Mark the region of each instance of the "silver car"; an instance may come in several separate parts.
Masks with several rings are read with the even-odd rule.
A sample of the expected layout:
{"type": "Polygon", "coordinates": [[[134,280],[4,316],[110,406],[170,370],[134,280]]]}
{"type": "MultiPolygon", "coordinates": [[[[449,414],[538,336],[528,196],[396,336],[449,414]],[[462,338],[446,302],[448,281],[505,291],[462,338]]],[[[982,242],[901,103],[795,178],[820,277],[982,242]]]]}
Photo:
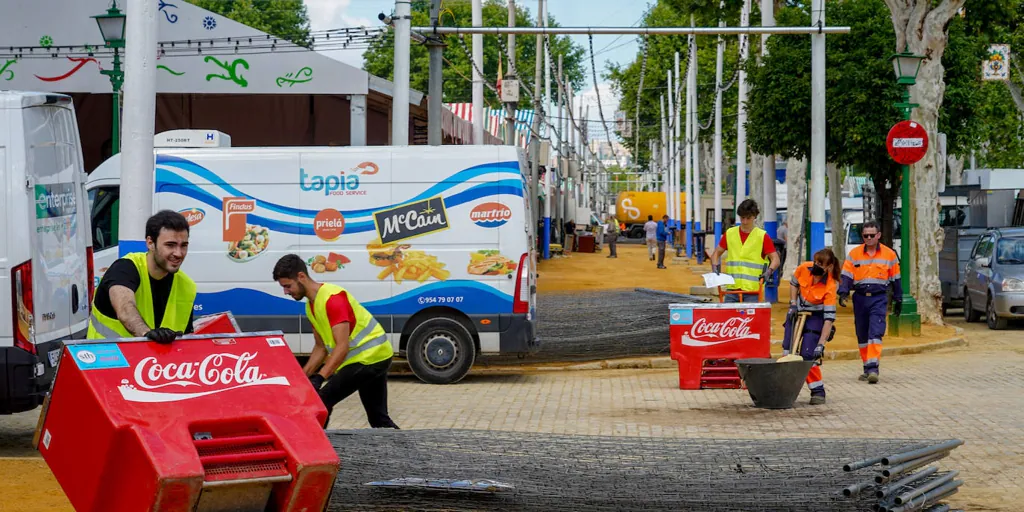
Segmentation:
{"type": "Polygon", "coordinates": [[[1005,329],[1009,319],[1024,318],[1024,228],[1000,228],[990,230],[980,237],[974,246],[965,269],[964,280],[964,308],[965,320],[969,322],[980,320],[980,311],[984,312],[989,329],[1005,329]]]}

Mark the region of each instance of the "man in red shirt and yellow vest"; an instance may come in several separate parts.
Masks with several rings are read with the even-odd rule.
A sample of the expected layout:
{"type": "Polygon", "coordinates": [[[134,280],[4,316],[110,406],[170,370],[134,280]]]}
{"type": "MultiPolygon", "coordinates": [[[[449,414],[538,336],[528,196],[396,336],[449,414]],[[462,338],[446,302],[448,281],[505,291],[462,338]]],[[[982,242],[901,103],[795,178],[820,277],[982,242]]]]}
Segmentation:
{"type": "MultiPolygon", "coordinates": [[[[740,203],[737,211],[741,224],[727,230],[711,257],[712,272],[718,273],[722,271],[720,263],[721,257],[725,254],[724,272],[733,277],[735,284],[727,287],[727,291],[743,291],[743,302],[758,302],[761,281],[767,281],[780,265],[779,256],[771,239],[765,231],[755,226],[754,222],[759,212],[759,208],[755,200],[747,199],[740,203]],[[763,267],[768,262],[768,269],[763,267]]],[[[724,302],[739,302],[738,294],[725,294],[724,302]]]]}
{"type": "Polygon", "coordinates": [[[810,405],[825,404],[826,398],[820,366],[826,342],[832,338],[833,325],[836,318],[836,308],[839,271],[838,261],[831,249],[825,248],[815,254],[812,262],[806,262],[798,266],[791,279],[790,306],[786,319],[783,346],[784,354],[788,355],[794,342],[792,330],[797,314],[801,312],[810,312],[802,331],[799,355],[806,361],[815,361],[806,379],[811,394],[810,405]]]}
{"type": "Polygon", "coordinates": [[[399,428],[388,415],[387,398],[387,377],[392,361],[393,349],[384,329],[364,307],[342,287],[328,283],[319,283],[309,278],[307,264],[297,255],[289,254],[281,258],[274,267],[273,278],[296,301],[307,299],[306,314],[313,327],[316,345],[303,369],[328,410],[328,421],[332,409],[339,402],[358,391],[371,428],[399,428]]]}
{"type": "Polygon", "coordinates": [[[842,282],[839,288],[840,305],[845,306],[851,288],[854,294],[853,307],[858,344],[863,364],[863,373],[859,379],[874,384],[879,380],[879,361],[882,350],[882,338],[886,331],[887,291],[891,286],[893,291],[893,313],[899,316],[902,305],[902,293],[900,271],[897,254],[891,249],[879,242],[880,230],[877,222],[869,221],[863,224],[860,233],[865,243],[852,249],[843,266],[842,282]]]}

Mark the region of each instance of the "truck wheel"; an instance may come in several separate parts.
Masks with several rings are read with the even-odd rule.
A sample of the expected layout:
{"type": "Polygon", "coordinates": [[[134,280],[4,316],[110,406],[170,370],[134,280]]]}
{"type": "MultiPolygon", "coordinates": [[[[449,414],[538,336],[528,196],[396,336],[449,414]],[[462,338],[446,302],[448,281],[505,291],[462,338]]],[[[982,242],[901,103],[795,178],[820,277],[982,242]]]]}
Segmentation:
{"type": "Polygon", "coordinates": [[[1007,319],[998,316],[995,310],[994,301],[993,297],[989,293],[986,310],[986,319],[988,327],[993,330],[1004,330],[1007,326],[1007,319]]]}
{"type": "Polygon", "coordinates": [[[965,322],[975,322],[979,320],[980,316],[973,306],[969,293],[968,289],[964,289],[964,295],[965,295],[963,308],[964,312],[964,316],[965,322]]]}
{"type": "Polygon", "coordinates": [[[458,382],[469,372],[475,360],[475,349],[472,335],[463,323],[450,316],[440,316],[429,319],[417,326],[412,332],[406,352],[409,364],[414,374],[424,382],[434,384],[450,384],[458,382]]]}

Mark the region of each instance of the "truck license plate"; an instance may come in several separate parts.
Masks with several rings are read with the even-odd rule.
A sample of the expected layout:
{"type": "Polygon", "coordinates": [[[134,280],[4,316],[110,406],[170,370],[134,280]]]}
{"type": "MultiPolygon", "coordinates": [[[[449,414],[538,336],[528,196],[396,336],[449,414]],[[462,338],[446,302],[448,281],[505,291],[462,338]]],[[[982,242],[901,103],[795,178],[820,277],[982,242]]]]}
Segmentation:
{"type": "Polygon", "coordinates": [[[55,368],[58,364],[61,352],[61,349],[55,349],[48,352],[48,357],[50,366],[55,368]]]}

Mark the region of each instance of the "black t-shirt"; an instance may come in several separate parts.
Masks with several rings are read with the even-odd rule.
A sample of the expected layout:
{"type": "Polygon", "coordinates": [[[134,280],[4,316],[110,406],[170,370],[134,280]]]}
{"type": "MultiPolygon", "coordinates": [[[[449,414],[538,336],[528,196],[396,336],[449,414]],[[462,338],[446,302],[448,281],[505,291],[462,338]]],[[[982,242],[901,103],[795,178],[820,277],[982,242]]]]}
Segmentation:
{"type": "MultiPolygon", "coordinates": [[[[115,261],[109,268],[102,278],[95,295],[94,306],[101,314],[117,320],[117,315],[110,301],[109,290],[112,285],[122,285],[136,292],[140,284],[140,278],[138,270],[132,261],[123,258],[115,261]]],[[[173,282],[173,276],[169,275],[162,279],[158,280],[149,275],[154,311],[155,326],[159,326],[163,318],[173,282]]],[[[193,317],[191,313],[185,333],[193,333],[193,317]]]]}
{"type": "Polygon", "coordinates": [[[570,235],[574,234],[575,232],[576,227],[575,223],[570,221],[571,222],[566,222],[564,226],[564,230],[565,234],[570,235]]]}

